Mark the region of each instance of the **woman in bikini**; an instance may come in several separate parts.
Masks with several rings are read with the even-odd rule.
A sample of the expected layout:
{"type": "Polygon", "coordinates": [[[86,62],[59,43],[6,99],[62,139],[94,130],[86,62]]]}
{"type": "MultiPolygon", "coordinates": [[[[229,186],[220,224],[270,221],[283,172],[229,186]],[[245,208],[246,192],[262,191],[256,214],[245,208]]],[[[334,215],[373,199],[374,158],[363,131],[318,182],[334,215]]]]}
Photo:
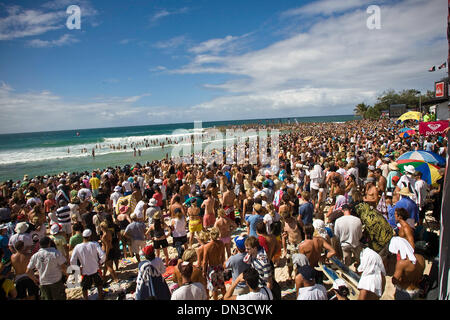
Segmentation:
{"type": "Polygon", "coordinates": [[[198,200],[194,199],[191,201],[191,205],[188,209],[189,223],[189,247],[192,247],[193,241],[194,236],[196,232],[201,232],[203,229],[202,220],[199,214],[201,209],[197,207],[197,201],[198,200]]]}
{"type": "Polygon", "coordinates": [[[225,210],[222,208],[218,210],[218,215],[219,217],[214,226],[214,227],[219,228],[218,229],[220,233],[220,240],[224,243],[226,252],[227,254],[228,259],[231,255],[231,236],[232,232],[237,228],[237,224],[230,219],[226,218],[225,210]]]}

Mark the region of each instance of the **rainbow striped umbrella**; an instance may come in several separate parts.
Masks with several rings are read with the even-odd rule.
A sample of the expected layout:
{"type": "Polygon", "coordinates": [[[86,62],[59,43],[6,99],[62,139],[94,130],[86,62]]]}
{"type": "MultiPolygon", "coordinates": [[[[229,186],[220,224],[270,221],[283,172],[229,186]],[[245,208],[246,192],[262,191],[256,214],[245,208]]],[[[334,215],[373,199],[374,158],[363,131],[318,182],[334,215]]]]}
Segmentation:
{"type": "Polygon", "coordinates": [[[421,161],[403,160],[397,160],[398,166],[401,172],[404,173],[405,169],[405,167],[411,165],[414,167],[416,171],[420,171],[422,174],[422,179],[427,182],[427,184],[431,185],[435,183],[442,177],[439,173],[439,167],[435,165],[425,162],[421,161]]]}
{"type": "Polygon", "coordinates": [[[403,132],[406,132],[411,130],[414,131],[414,129],[412,128],[407,127],[403,128],[397,131],[401,133],[403,132]]]}
{"type": "Polygon", "coordinates": [[[426,151],[422,150],[418,151],[413,151],[407,152],[401,155],[397,160],[397,162],[402,160],[406,160],[424,162],[432,164],[439,166],[444,167],[446,163],[446,160],[441,156],[433,152],[426,151]]]}

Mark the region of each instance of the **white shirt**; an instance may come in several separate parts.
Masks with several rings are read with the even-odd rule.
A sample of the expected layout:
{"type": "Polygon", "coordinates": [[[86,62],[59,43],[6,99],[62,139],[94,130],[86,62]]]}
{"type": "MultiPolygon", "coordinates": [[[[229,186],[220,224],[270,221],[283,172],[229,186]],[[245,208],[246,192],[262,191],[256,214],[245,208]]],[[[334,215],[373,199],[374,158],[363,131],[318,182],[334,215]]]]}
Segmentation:
{"type": "Polygon", "coordinates": [[[271,227],[272,223],[280,220],[281,218],[281,217],[276,211],[275,213],[275,217],[272,217],[269,213],[264,216],[263,221],[265,223],[267,232],[269,234],[271,234],[271,227]]]}
{"type": "Polygon", "coordinates": [[[273,300],[273,295],[271,291],[271,290],[266,287],[262,287],[259,292],[250,292],[246,294],[238,295],[236,298],[236,300],[273,300]]]}
{"type": "Polygon", "coordinates": [[[174,291],[171,297],[171,300],[207,300],[206,292],[204,286],[200,282],[196,282],[188,285],[184,285],[180,287],[174,291]]]}
{"type": "Polygon", "coordinates": [[[297,299],[298,300],[328,300],[327,292],[324,286],[323,286],[319,284],[315,284],[314,286],[307,287],[303,287],[299,289],[299,293],[297,299]]]}
{"type": "Polygon", "coordinates": [[[123,196],[121,193],[117,192],[113,192],[110,197],[110,199],[113,203],[113,208],[116,208],[117,202],[119,198],[123,196]]]}
{"type": "Polygon", "coordinates": [[[184,218],[178,219],[179,218],[175,218],[173,219],[172,220],[172,226],[174,226],[174,231],[173,229],[172,236],[175,237],[182,237],[187,235],[186,226],[186,221],[184,218]]]}
{"type": "Polygon", "coordinates": [[[145,205],[144,201],[140,200],[137,204],[135,208],[134,212],[136,215],[138,219],[142,219],[144,216],[144,211],[143,213],[144,205],[145,205]]]}
{"type": "Polygon", "coordinates": [[[415,182],[415,192],[417,197],[416,202],[419,208],[421,209],[424,207],[426,198],[427,196],[427,184],[424,180],[420,179],[415,182]]]}
{"type": "Polygon", "coordinates": [[[61,267],[66,261],[65,257],[55,248],[42,248],[32,256],[28,264],[27,268],[31,270],[37,269],[39,275],[39,279],[40,285],[50,285],[56,283],[61,280],[62,274],[61,267]]]}
{"type": "Polygon", "coordinates": [[[72,256],[70,261],[71,265],[77,265],[77,260],[80,260],[83,275],[91,275],[96,273],[100,266],[106,259],[106,255],[97,242],[91,242],[83,243],[76,245],[72,253],[72,256]]]}
{"type": "Polygon", "coordinates": [[[335,221],[334,232],[336,236],[339,240],[342,247],[346,247],[351,246],[354,248],[360,246],[360,240],[362,236],[362,224],[360,219],[354,216],[348,215],[349,216],[344,215],[335,221]]]}
{"type": "Polygon", "coordinates": [[[126,180],[122,182],[122,188],[123,186],[126,192],[130,192],[132,191],[132,187],[130,182],[127,180],[126,180]]]}

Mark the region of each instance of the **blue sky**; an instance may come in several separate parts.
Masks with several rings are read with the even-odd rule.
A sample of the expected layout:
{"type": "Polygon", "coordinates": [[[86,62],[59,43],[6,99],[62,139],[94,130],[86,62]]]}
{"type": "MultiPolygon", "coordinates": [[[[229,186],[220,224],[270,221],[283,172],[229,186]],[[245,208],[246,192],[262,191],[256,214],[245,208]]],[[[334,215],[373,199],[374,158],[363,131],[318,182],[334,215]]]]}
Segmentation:
{"type": "Polygon", "coordinates": [[[365,0],[330,0],[302,1],[298,0],[222,1],[204,0],[178,1],[135,0],[125,1],[61,0],[35,1],[0,1],[0,133],[168,123],[176,122],[344,114],[351,114],[355,104],[361,102],[374,103],[377,95],[388,89],[415,88],[424,91],[432,88],[434,81],[445,75],[445,70],[428,73],[428,68],[442,63],[447,59],[446,20],[446,3],[442,0],[371,1],[365,0]],[[81,9],[81,30],[69,30],[65,25],[67,18],[66,7],[77,4],[81,9]],[[381,29],[370,31],[365,23],[370,15],[365,11],[370,4],[381,7],[381,29]]]}

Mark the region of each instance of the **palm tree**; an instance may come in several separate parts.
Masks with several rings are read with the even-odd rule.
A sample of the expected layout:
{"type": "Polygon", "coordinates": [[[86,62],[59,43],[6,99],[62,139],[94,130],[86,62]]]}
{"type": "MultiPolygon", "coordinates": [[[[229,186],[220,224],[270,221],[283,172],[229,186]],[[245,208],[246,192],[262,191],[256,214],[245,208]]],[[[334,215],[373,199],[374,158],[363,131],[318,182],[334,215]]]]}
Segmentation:
{"type": "Polygon", "coordinates": [[[364,103],[357,104],[354,110],[356,116],[360,116],[364,119],[366,118],[365,115],[370,106],[369,106],[364,103]]]}

